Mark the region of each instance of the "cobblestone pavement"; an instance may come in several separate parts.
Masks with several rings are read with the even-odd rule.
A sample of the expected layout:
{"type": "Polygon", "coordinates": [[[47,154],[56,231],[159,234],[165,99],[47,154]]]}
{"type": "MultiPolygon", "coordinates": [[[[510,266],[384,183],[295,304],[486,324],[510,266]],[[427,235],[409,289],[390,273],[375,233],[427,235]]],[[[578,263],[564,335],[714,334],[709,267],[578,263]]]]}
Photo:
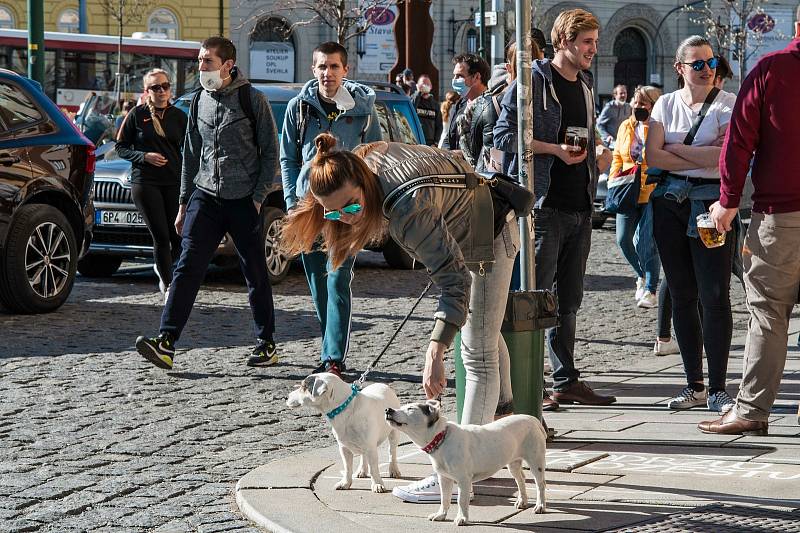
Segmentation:
{"type": "MultiPolygon", "coordinates": [[[[202,531],[258,531],[237,512],[232,495],[236,481],[251,469],[278,458],[334,443],[321,418],[309,412],[291,411],[283,403],[292,386],[317,364],[318,330],[302,272],[296,268],[285,282],[275,287],[280,363],[272,368],[252,369],[243,365],[253,342],[245,289],[235,273],[215,271],[210,273],[180,344],[174,371],[164,372],[143,361],[132,349],[136,335],[157,332],[162,300],[150,269],[132,267],[108,281],[79,278],[69,302],[57,313],[39,316],[16,316],[0,313],[0,531],[202,531]]],[[[615,246],[613,230],[595,230],[584,304],[579,316],[578,367],[591,372],[624,367],[632,358],[651,357],[656,311],[636,309],[633,300],[634,277],[615,246]]],[[[378,352],[427,281],[423,271],[390,271],[378,254],[368,253],[360,257],[354,284],[355,305],[349,366],[362,369],[378,352]]],[[[375,378],[392,381],[402,400],[420,399],[420,373],[436,299],[429,295],[386,356],[375,378]]],[[[735,329],[743,330],[747,318],[741,286],[732,287],[735,329]]],[[[444,401],[454,406],[452,389],[444,401]]]]}

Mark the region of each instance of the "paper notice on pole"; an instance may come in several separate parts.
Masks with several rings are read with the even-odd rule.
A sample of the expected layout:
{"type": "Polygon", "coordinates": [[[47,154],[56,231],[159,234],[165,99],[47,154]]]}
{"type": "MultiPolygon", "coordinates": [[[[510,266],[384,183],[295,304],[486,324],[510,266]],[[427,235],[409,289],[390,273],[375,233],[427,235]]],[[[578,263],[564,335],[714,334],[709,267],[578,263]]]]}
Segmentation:
{"type": "MultiPolygon", "coordinates": [[[[358,53],[359,57],[357,69],[359,74],[388,74],[397,60],[397,49],[394,31],[394,26],[398,17],[398,9],[394,6],[374,6],[367,9],[364,14],[364,24],[369,26],[366,32],[361,38],[362,44],[358,53]]],[[[362,4],[374,3],[373,0],[362,4]]]]}
{"type": "Polygon", "coordinates": [[[249,77],[253,80],[268,81],[293,82],[295,70],[295,53],[293,44],[289,42],[263,42],[257,41],[252,43],[250,54],[250,70],[249,77]]]}

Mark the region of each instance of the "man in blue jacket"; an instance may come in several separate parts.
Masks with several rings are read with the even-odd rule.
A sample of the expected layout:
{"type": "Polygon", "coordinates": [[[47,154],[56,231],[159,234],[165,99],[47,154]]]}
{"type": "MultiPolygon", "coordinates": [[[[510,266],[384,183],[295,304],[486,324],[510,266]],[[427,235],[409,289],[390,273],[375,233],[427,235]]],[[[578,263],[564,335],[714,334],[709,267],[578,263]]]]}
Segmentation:
{"type": "MultiPolygon", "coordinates": [[[[335,42],[325,42],[316,47],[312,56],[312,70],[314,78],[305,84],[299,95],[291,100],[287,107],[281,139],[280,161],[284,195],[287,209],[291,210],[308,191],[309,163],[316,154],[315,137],[322,132],[328,132],[336,136],[341,149],[350,150],[359,144],[382,140],[379,120],[375,108],[376,94],[371,88],[345,79],[349,69],[347,49],[335,42]]],[[[321,358],[323,362],[317,370],[341,374],[348,348],[351,319],[352,296],[351,287],[355,257],[350,258],[336,270],[332,270],[325,251],[315,251],[301,256],[323,335],[321,358]]]]}
{"type": "Polygon", "coordinates": [[[232,42],[224,37],[211,37],[202,43],[198,58],[202,89],[194,98],[189,116],[184,143],[179,208],[174,227],[182,237],[182,248],[161,318],[160,335],[152,338],[141,336],[136,341],[137,352],[158,368],[172,369],[175,345],[187,321],[208,266],[221,240],[227,233],[232,237],[247,284],[257,344],[247,362],[248,366],[269,366],[278,361],[274,339],[274,305],[261,238],[260,208],[275,175],[277,163],[277,132],[269,103],[266,97],[252,86],[235,68],[236,50],[232,42]]]}
{"type": "MultiPolygon", "coordinates": [[[[548,350],[553,371],[553,399],[545,397],[542,409],[551,410],[558,407],[558,403],[577,403],[591,405],[606,405],[615,402],[615,397],[598,395],[584,382],[580,380],[574,362],[576,315],[582,301],[584,276],[590,248],[591,232],[591,217],[598,177],[598,166],[608,168],[612,156],[595,135],[595,123],[593,81],[588,69],[597,50],[599,23],[592,14],[580,8],[560,13],[554,23],[551,36],[556,52],[553,60],[535,60],[532,66],[533,148],[533,178],[536,201],[534,208],[535,232],[536,288],[555,289],[559,308],[559,326],[547,331],[548,350]],[[584,141],[581,149],[566,142],[567,128],[580,134],[584,141]]],[[[494,146],[506,152],[517,153],[517,86],[515,81],[506,92],[501,105],[501,112],[494,130],[494,146]]],[[[512,172],[516,174],[516,161],[512,161],[512,172]]]]}

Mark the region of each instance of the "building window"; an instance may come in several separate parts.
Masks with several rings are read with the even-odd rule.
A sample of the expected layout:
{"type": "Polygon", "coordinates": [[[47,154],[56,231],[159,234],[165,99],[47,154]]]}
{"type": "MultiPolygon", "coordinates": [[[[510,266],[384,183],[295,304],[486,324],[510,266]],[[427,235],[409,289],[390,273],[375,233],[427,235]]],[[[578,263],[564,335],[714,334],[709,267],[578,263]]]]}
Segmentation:
{"type": "Polygon", "coordinates": [[[478,51],[478,32],[474,29],[469,29],[466,34],[467,46],[467,52],[471,54],[476,54],[478,51]]]}
{"type": "Polygon", "coordinates": [[[278,82],[295,82],[295,51],[290,24],[285,19],[278,17],[269,17],[260,20],[253,29],[250,36],[250,66],[249,77],[256,80],[278,82]]]}
{"type": "Polygon", "coordinates": [[[11,29],[15,28],[15,21],[14,16],[10,9],[0,5],[0,29],[11,29]]]}
{"type": "Polygon", "coordinates": [[[179,28],[177,16],[169,10],[164,8],[161,8],[154,11],[150,16],[148,23],[148,31],[152,33],[157,33],[166,35],[170,39],[178,39],[179,35],[179,28]]]}
{"type": "Polygon", "coordinates": [[[62,11],[57,21],[57,31],[65,33],[79,33],[79,15],[77,10],[69,8],[62,11]]]}

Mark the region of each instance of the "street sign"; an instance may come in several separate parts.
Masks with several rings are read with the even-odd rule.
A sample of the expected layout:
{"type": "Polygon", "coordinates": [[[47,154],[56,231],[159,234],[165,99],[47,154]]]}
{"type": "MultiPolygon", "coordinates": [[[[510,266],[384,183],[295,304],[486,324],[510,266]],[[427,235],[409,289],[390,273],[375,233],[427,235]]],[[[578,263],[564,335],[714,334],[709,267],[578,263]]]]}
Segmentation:
{"type": "MultiPolygon", "coordinates": [[[[487,27],[497,26],[497,12],[493,11],[487,11],[489,12],[484,12],[486,24],[487,27]]],[[[480,12],[476,12],[474,15],[474,20],[475,26],[480,27],[481,25],[480,16],[480,12]]]]}

